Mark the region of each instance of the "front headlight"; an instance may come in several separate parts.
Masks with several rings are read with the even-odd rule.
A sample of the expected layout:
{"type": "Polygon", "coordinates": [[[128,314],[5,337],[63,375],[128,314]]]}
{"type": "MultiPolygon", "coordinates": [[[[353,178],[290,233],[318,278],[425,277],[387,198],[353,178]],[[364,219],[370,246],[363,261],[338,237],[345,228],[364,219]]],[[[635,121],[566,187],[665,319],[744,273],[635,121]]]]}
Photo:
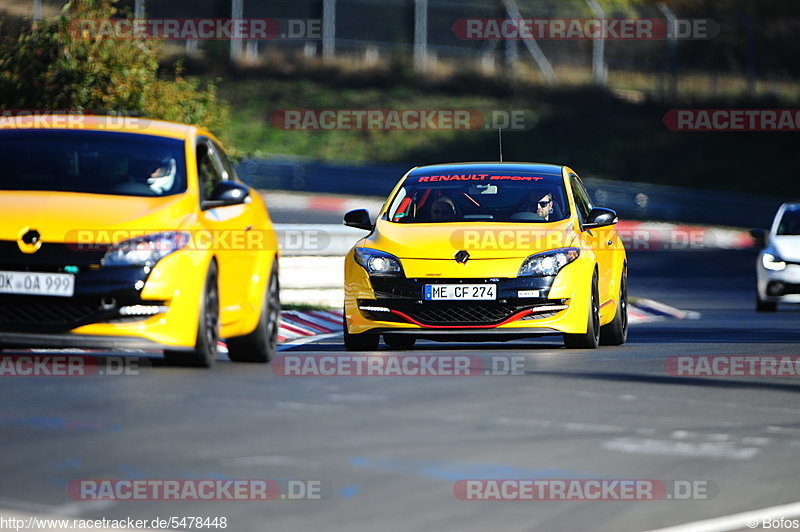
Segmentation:
{"type": "Polygon", "coordinates": [[[578,248],[562,248],[545,252],[530,256],[524,261],[519,271],[518,276],[535,276],[540,277],[557,275],[561,268],[565,266],[579,257],[580,251],[578,248]]]}
{"type": "Polygon", "coordinates": [[[368,248],[355,248],[354,255],[355,261],[367,271],[372,276],[401,276],[403,272],[401,264],[398,258],[388,253],[368,248]]]}
{"type": "Polygon", "coordinates": [[[189,233],[180,232],[164,232],[123,241],[107,251],[101,263],[104,266],[152,266],[164,257],[186,246],[190,239],[189,233]]]}
{"type": "Polygon", "coordinates": [[[769,253],[763,253],[762,258],[762,264],[765,269],[772,271],[783,271],[786,267],[786,263],[777,256],[769,253]]]}

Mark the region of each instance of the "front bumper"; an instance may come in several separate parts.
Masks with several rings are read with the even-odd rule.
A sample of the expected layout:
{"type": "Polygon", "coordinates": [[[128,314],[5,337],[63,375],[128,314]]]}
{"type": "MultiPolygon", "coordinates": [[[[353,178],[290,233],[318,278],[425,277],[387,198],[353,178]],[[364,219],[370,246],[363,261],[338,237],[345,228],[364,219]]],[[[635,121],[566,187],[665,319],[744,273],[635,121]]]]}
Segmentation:
{"type": "Polygon", "coordinates": [[[9,348],[13,347],[26,348],[47,348],[60,349],[65,348],[106,349],[114,351],[129,349],[134,350],[161,350],[165,349],[189,351],[193,348],[188,347],[167,345],[143,338],[119,336],[83,335],[67,333],[59,334],[0,332],[0,348],[9,348]]]}
{"type": "Polygon", "coordinates": [[[37,296],[0,294],[0,331],[61,333],[94,323],[119,323],[138,321],[161,312],[151,312],[147,310],[167,309],[164,300],[146,300],[141,297],[141,290],[150,274],[140,267],[125,267],[120,268],[79,271],[75,276],[75,291],[73,297],[37,296]],[[139,314],[129,314],[138,309],[139,314]]]}
{"type": "Polygon", "coordinates": [[[585,271],[579,264],[573,263],[559,273],[558,277],[476,278],[453,279],[431,278],[369,278],[356,270],[350,272],[354,277],[346,285],[345,308],[346,322],[351,333],[384,333],[411,334],[434,339],[438,336],[468,339],[465,335],[479,339],[501,335],[507,338],[537,336],[547,334],[582,333],[586,331],[592,270],[585,271]],[[425,301],[422,297],[425,284],[497,284],[497,300],[447,301],[425,301]],[[355,287],[359,281],[367,283],[369,290],[355,287]]]}
{"type": "Polygon", "coordinates": [[[759,263],[757,266],[757,287],[760,299],[771,302],[782,303],[800,303],[800,264],[792,263],[788,263],[785,269],[781,271],[772,271],[764,269],[759,263]]]}
{"type": "Polygon", "coordinates": [[[34,255],[23,257],[8,256],[0,259],[0,270],[40,272],[75,272],[75,291],[73,297],[28,296],[0,294],[0,345],[36,347],[77,347],[171,349],[192,348],[196,341],[198,317],[203,285],[210,257],[202,252],[176,252],[164,258],[151,268],[141,267],[100,267],[103,252],[75,251],[62,244],[51,244],[34,255]]]}

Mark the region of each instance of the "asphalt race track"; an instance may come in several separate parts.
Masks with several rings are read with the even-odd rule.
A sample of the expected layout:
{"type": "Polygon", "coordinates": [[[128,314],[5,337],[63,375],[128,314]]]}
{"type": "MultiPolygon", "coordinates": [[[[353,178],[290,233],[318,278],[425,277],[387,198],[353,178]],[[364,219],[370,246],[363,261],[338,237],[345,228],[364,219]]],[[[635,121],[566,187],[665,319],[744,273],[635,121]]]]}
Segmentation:
{"type": "MultiPolygon", "coordinates": [[[[475,354],[486,363],[492,356],[524,357],[525,375],[455,377],[283,377],[266,366],[229,363],[223,355],[214,370],[164,367],[155,355],[140,360],[136,374],[123,376],[57,377],[17,377],[1,379],[0,426],[2,438],[0,507],[24,514],[147,519],[174,516],[225,516],[231,531],[292,530],[454,530],[633,531],[657,528],[772,506],[800,500],[800,379],[787,377],[673,377],[665,369],[665,361],[676,355],[798,355],[800,310],[787,307],[772,315],[754,313],[754,250],[744,251],[630,252],[630,293],[702,313],[701,319],[665,321],[636,325],[625,347],[568,352],[555,340],[469,345],[418,343],[413,354],[475,354]],[[69,482],[78,479],[256,479],[317,479],[325,489],[323,500],[221,501],[76,501],[66,495],[69,482]],[[690,500],[626,501],[462,501],[452,494],[457,480],[510,478],[690,480],[704,482],[712,496],[690,500]]],[[[344,354],[339,337],[282,351],[280,356],[344,354]]]]}

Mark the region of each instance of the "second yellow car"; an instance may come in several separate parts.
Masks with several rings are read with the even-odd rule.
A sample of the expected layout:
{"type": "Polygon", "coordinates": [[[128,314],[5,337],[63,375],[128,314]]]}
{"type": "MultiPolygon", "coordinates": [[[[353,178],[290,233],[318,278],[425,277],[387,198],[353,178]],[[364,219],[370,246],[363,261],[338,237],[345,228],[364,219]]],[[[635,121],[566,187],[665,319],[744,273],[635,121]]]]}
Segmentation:
{"type": "Polygon", "coordinates": [[[376,350],[380,335],[390,348],[410,348],[418,337],[439,340],[497,340],[553,334],[562,335],[567,348],[586,348],[623,344],[627,337],[627,261],[625,249],[615,229],[617,217],[613,210],[595,207],[577,173],[565,166],[530,163],[458,163],[414,168],[396,185],[374,224],[365,210],[350,211],[345,217],[346,225],[370,231],[348,253],[345,260],[344,340],[348,350],[376,350]]]}

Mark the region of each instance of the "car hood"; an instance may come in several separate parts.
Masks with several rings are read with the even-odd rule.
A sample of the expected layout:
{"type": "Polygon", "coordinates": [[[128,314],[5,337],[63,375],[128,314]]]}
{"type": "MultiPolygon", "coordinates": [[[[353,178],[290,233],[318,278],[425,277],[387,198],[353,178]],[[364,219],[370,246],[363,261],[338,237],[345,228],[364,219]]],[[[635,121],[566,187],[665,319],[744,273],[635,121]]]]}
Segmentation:
{"type": "MultiPolygon", "coordinates": [[[[52,192],[1,191],[0,196],[0,211],[3,221],[0,227],[0,240],[16,240],[27,230],[36,229],[44,242],[74,242],[79,231],[100,231],[115,230],[135,232],[155,232],[179,229],[190,215],[192,198],[182,195],[159,198],[52,192]]],[[[117,242],[125,238],[114,238],[117,242]]]]}
{"type": "Polygon", "coordinates": [[[771,246],[776,252],[779,257],[785,261],[796,262],[800,262],[800,235],[778,235],[771,237],[770,242],[771,246]]]}
{"type": "Polygon", "coordinates": [[[570,220],[548,223],[451,223],[399,224],[379,219],[374,233],[365,240],[364,245],[385,251],[403,259],[418,259],[451,260],[458,251],[465,250],[469,253],[471,260],[514,258],[523,259],[538,252],[574,245],[576,237],[570,220]]]}

